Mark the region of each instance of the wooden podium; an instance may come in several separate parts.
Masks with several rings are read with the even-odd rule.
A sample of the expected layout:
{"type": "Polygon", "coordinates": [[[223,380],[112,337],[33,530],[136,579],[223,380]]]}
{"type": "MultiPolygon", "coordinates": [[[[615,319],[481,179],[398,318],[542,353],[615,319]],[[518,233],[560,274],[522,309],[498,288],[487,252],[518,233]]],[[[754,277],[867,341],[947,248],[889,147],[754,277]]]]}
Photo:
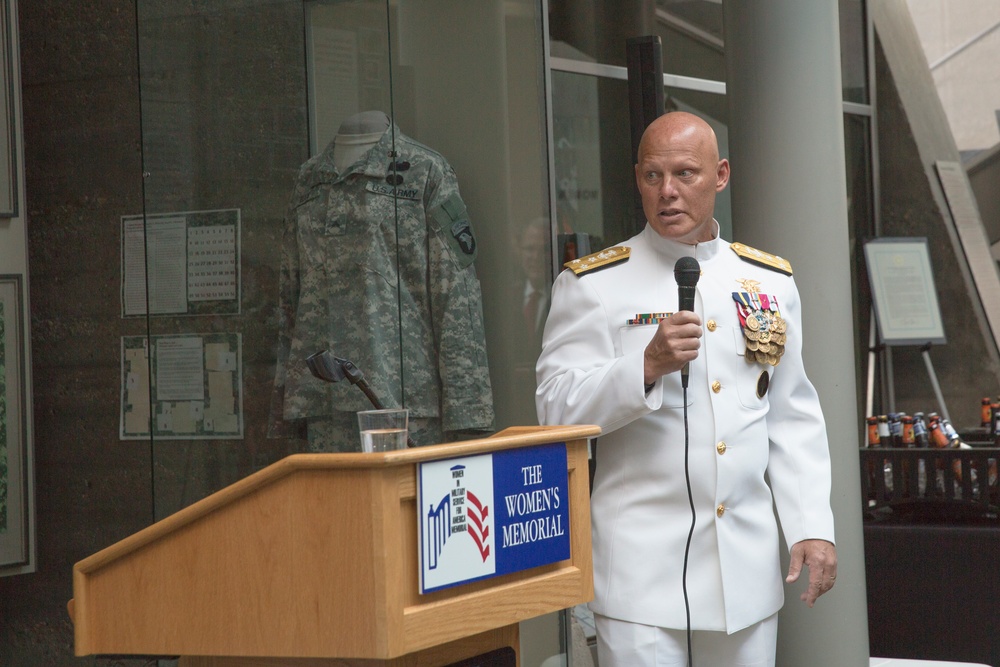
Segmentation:
{"type": "Polygon", "coordinates": [[[186,667],[254,665],[441,667],[497,651],[497,665],[518,664],[518,622],[591,600],[593,594],[590,525],[587,441],[600,433],[596,426],[513,428],[484,439],[375,454],[297,454],[288,457],[75,564],[69,612],[75,624],[75,655],[179,656],[186,667]],[[420,595],[417,502],[418,465],[423,463],[565,442],[568,474],[570,559],[420,595]]]}

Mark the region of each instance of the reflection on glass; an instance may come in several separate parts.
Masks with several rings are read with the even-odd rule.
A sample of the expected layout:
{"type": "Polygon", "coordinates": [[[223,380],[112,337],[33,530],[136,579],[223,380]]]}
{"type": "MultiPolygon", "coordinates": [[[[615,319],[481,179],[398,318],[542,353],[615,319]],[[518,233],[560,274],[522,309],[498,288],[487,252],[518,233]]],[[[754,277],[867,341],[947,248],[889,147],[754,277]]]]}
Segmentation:
{"type": "MultiPolygon", "coordinates": [[[[598,79],[594,77],[556,72],[552,72],[553,93],[552,97],[557,215],[559,232],[583,234],[596,239],[603,239],[604,197],[602,190],[600,109],[598,79]]],[[[599,242],[591,248],[598,250],[599,242]]],[[[561,261],[572,259],[560,256],[561,261]]]]}
{"type": "Polygon", "coordinates": [[[315,155],[329,144],[345,119],[361,111],[374,110],[390,111],[390,82],[391,70],[389,40],[386,17],[389,10],[384,0],[371,0],[366,2],[330,3],[311,1],[305,2],[306,68],[311,149],[310,154],[315,155]]]}

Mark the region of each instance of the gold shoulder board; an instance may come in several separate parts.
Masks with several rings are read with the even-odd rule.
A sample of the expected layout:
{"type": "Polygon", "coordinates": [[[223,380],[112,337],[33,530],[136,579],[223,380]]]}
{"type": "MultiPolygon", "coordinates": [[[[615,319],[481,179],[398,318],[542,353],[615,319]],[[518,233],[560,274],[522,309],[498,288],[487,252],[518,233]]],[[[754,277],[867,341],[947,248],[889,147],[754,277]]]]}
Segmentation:
{"type": "Polygon", "coordinates": [[[793,272],[789,261],[778,256],[767,253],[745,245],[740,243],[732,243],[730,247],[738,256],[751,263],[778,271],[787,275],[791,276],[793,272]]]}
{"type": "Polygon", "coordinates": [[[566,262],[563,266],[571,270],[578,276],[622,262],[627,261],[630,255],[630,247],[614,246],[581,258],[576,259],[566,262]]]}

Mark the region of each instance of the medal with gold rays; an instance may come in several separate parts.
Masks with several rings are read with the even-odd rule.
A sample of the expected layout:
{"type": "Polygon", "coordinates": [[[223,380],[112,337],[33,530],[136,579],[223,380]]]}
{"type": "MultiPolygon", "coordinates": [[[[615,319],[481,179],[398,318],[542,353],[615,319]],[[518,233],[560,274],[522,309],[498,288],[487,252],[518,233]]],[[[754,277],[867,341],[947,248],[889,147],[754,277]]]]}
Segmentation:
{"type": "Polygon", "coordinates": [[[746,348],[745,358],[748,363],[758,363],[776,366],[784,352],[787,326],[785,320],[781,317],[777,299],[761,292],[759,281],[748,279],[736,279],[742,289],[731,294],[736,303],[739,317],[744,336],[746,348]]]}

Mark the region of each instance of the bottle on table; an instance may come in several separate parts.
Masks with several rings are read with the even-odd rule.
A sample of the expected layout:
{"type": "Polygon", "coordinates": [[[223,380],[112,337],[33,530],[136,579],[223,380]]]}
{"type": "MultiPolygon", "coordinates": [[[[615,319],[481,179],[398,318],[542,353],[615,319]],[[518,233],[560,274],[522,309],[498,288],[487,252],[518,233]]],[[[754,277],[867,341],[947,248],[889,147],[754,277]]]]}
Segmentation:
{"type": "Polygon", "coordinates": [[[908,448],[916,447],[916,443],[914,433],[914,420],[912,416],[908,415],[903,415],[901,420],[902,424],[902,446],[908,448]]]}
{"type": "Polygon", "coordinates": [[[867,446],[871,448],[880,447],[881,445],[880,436],[878,430],[878,418],[875,416],[870,416],[866,418],[867,432],[867,446]]]}
{"type": "Polygon", "coordinates": [[[913,416],[914,440],[917,447],[925,448],[930,446],[930,442],[928,434],[926,422],[924,420],[924,413],[920,412],[916,412],[913,416]]]}

